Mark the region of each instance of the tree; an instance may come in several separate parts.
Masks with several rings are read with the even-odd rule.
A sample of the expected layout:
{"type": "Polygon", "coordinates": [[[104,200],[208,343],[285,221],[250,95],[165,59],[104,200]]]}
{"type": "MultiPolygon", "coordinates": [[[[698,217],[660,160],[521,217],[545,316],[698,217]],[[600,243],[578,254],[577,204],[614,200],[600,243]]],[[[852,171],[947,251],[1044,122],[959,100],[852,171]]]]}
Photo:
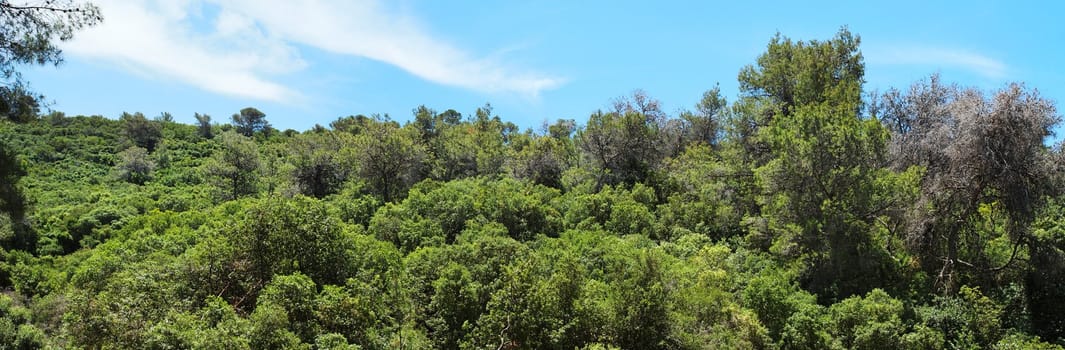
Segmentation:
{"type": "Polygon", "coordinates": [[[271,126],[265,118],[266,114],[252,107],[248,107],[241,110],[239,114],[235,114],[231,117],[237,132],[245,136],[249,137],[253,136],[256,132],[265,132],[271,128],[271,126]]]}
{"type": "Polygon", "coordinates": [[[720,87],[717,84],[713,89],[706,91],[699,103],[696,104],[696,113],[686,113],[681,116],[685,123],[685,134],[684,140],[687,142],[701,142],[713,147],[717,146],[721,125],[728,106],[727,99],[721,95],[720,87]]]}
{"type": "Polygon", "coordinates": [[[355,135],[361,133],[366,124],[372,122],[371,118],[365,116],[360,114],[361,115],[342,117],[330,123],[330,127],[335,131],[346,132],[355,135]]]}
{"type": "Polygon", "coordinates": [[[896,167],[919,166],[925,169],[920,198],[914,205],[915,214],[905,238],[908,244],[921,258],[922,265],[943,291],[954,292],[966,282],[960,270],[969,270],[976,278],[990,279],[990,275],[1015,262],[1019,246],[1027,246],[1032,252],[1040,249],[1029,228],[1046,195],[1055,194],[1054,163],[1044,142],[1060,119],[1052,102],[1019,84],[1012,84],[986,97],[981,91],[941,85],[936,75],[928,81],[915,84],[907,95],[893,90],[883,97],[880,118],[893,128],[892,159],[896,167]],[[1014,248],[1004,265],[994,266],[984,250],[986,242],[999,236],[1006,237],[1014,248]],[[1002,229],[981,229],[978,225],[981,215],[996,215],[1005,220],[1002,229]]]}
{"type": "Polygon", "coordinates": [[[8,118],[24,122],[31,113],[35,115],[42,96],[36,95],[29,90],[18,69],[19,66],[29,64],[41,65],[50,64],[57,65],[62,62],[62,52],[56,44],[55,39],[64,41],[72,39],[75,31],[97,24],[102,20],[98,8],[92,4],[66,0],[56,0],[40,3],[18,4],[5,0],[0,2],[0,44],[0,112],[8,118]]]}
{"type": "Polygon", "coordinates": [[[562,188],[562,174],[576,162],[576,150],[571,140],[567,137],[562,139],[552,137],[542,136],[533,139],[519,151],[509,160],[511,172],[514,177],[530,180],[534,183],[556,188],[562,188]]]}
{"type": "Polygon", "coordinates": [[[767,53],[759,57],[759,71],[748,66],[741,75],[741,85],[753,99],[768,98],[776,108],[757,135],[768,151],[765,163],[755,171],[764,187],[763,214],[778,232],[778,248],[793,244],[797,249],[781,249],[780,253],[803,256],[808,265],[801,280],[804,286],[826,300],[863,293],[892,281],[890,263],[882,247],[875,244],[871,235],[884,209],[893,203],[891,194],[899,192],[889,187],[893,175],[882,168],[889,134],[876,119],[863,119],[860,115],[863,66],[858,44],[860,39],[852,36],[844,27],[833,40],[792,43],[790,39],[774,38],[767,53]]]}
{"type": "Polygon", "coordinates": [[[151,172],[155,167],[155,163],[149,159],[147,150],[136,146],[132,146],[118,153],[119,160],[116,166],[117,176],[123,180],[135,184],[142,185],[151,178],[151,172]]]}
{"type": "Polygon", "coordinates": [[[576,141],[584,156],[598,171],[597,185],[631,184],[648,181],[653,171],[661,160],[661,144],[659,138],[659,126],[655,111],[650,115],[644,114],[635,109],[622,108],[623,113],[615,112],[605,113],[598,111],[590,116],[585,127],[577,133],[576,141]]]}
{"type": "Polygon", "coordinates": [[[132,114],[124,112],[120,118],[125,126],[125,135],[137,146],[143,148],[150,152],[154,151],[163,136],[161,126],[157,123],[147,119],[143,114],[139,112],[132,114]]]}
{"type": "Polygon", "coordinates": [[[194,116],[197,121],[197,133],[202,137],[206,139],[210,139],[214,137],[212,130],[211,119],[211,115],[195,113],[194,116]]]}
{"type": "Polygon", "coordinates": [[[327,131],[320,134],[305,134],[297,136],[291,143],[292,156],[291,161],[294,167],[292,176],[298,190],[305,195],[321,198],[339,191],[355,168],[354,143],[350,134],[339,132],[331,132],[327,131]]]}
{"type": "Polygon", "coordinates": [[[404,197],[407,189],[419,180],[426,153],[424,146],[418,142],[417,130],[410,127],[399,127],[396,123],[386,120],[377,120],[365,124],[363,131],[355,139],[355,149],[362,150],[357,154],[358,164],[358,171],[361,178],[367,182],[372,192],[386,202],[392,201],[404,197]]]}
{"type": "Polygon", "coordinates": [[[254,142],[240,135],[230,132],[220,134],[221,149],[217,150],[212,157],[204,166],[204,171],[214,184],[221,191],[223,200],[231,200],[256,193],[258,189],[260,162],[258,148],[254,142]]]}
{"type": "Polygon", "coordinates": [[[503,122],[499,116],[492,116],[492,106],[488,104],[476,110],[473,120],[458,124],[451,124],[452,118],[445,114],[439,116],[441,121],[436,124],[438,136],[430,137],[429,149],[435,157],[433,175],[435,179],[448,180],[476,176],[496,176],[503,172],[503,167],[507,156],[506,152],[517,126],[509,122],[503,122]]]}
{"type": "Polygon", "coordinates": [[[25,222],[26,200],[24,196],[17,186],[18,182],[26,173],[16,153],[5,143],[0,140],[0,215],[7,215],[12,227],[13,237],[0,237],[0,247],[7,249],[20,249],[32,252],[36,246],[36,237],[32,233],[31,227],[25,222]]]}
{"type": "Polygon", "coordinates": [[[844,26],[831,41],[822,41],[796,42],[778,33],[769,43],[766,52],[758,57],[757,64],[744,67],[738,77],[741,97],[735,108],[736,112],[731,120],[730,136],[741,148],[747,161],[755,167],[763,165],[768,160],[769,148],[760,135],[760,130],[776,118],[786,117],[794,113],[799,106],[820,104],[834,100],[838,103],[848,103],[856,115],[860,108],[861,86],[864,81],[864,62],[858,47],[861,39],[851,34],[844,26]],[[841,97],[841,93],[850,95],[841,97]]]}
{"type": "Polygon", "coordinates": [[[155,117],[154,120],[159,123],[165,124],[166,123],[174,123],[174,118],[172,114],[168,112],[161,112],[159,116],[155,117]]]}

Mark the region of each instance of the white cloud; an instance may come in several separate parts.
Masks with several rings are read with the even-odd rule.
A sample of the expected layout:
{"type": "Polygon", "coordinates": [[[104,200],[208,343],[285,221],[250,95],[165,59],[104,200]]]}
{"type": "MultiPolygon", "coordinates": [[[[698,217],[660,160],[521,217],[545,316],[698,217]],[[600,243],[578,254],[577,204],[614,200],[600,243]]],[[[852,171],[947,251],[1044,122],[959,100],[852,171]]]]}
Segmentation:
{"type": "Polygon", "coordinates": [[[162,79],[174,79],[213,92],[242,97],[274,101],[290,101],[297,97],[297,93],[265,77],[263,73],[275,73],[302,67],[304,63],[295,52],[276,40],[272,40],[245,28],[228,33],[215,33],[205,36],[196,34],[190,20],[189,10],[197,4],[190,1],[162,1],[158,3],[122,0],[107,0],[98,2],[105,17],[105,23],[78,34],[75,40],[64,46],[70,54],[95,58],[113,62],[139,73],[162,79]],[[261,49],[250,51],[240,49],[261,45],[261,49]]]}
{"type": "Polygon", "coordinates": [[[864,55],[870,63],[876,64],[899,65],[921,65],[932,66],[943,69],[961,69],[973,72],[990,79],[1000,79],[1007,76],[1008,68],[1006,64],[1000,61],[981,54],[965,50],[916,46],[892,46],[890,47],[875,47],[864,51],[864,55]]]}
{"type": "Polygon", "coordinates": [[[490,93],[514,93],[534,97],[544,90],[560,86],[562,80],[531,71],[521,71],[507,65],[497,56],[479,57],[442,41],[427,31],[417,19],[385,8],[375,0],[345,1],[226,0],[99,0],[105,19],[103,24],[80,33],[65,47],[70,54],[97,58],[116,63],[143,74],[177,80],[209,91],[235,96],[288,103],[300,97],[299,93],[276,82],[277,75],[296,72],[306,67],[307,63],[300,56],[296,45],[303,45],[339,54],[367,58],[393,65],[428,81],[490,93]],[[204,18],[209,11],[213,18],[204,18]]]}

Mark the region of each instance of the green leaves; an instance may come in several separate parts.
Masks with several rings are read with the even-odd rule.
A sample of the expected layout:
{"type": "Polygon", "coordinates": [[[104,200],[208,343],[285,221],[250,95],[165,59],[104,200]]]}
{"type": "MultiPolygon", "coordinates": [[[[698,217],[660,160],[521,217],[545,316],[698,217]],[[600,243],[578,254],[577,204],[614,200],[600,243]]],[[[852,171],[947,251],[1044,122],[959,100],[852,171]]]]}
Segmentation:
{"type": "Polygon", "coordinates": [[[614,102],[610,111],[593,113],[582,128],[569,119],[522,133],[483,106],[467,119],[453,109],[439,114],[423,105],[406,125],[387,116],[351,116],[302,133],[290,130],[270,137],[263,113],[246,108],[232,125],[211,126],[209,117],[197,115],[198,126],[128,115],[121,120],[53,115],[19,124],[0,121],[0,186],[4,214],[0,221],[0,288],[15,292],[0,296],[0,344],[40,347],[131,348],[601,349],[800,348],[816,349],[1053,348],[1039,339],[1062,342],[1060,283],[1065,280],[1065,228],[1058,200],[1044,200],[1061,176],[1051,162],[1061,155],[1039,143],[1056,118],[1049,103],[1014,85],[988,100],[973,91],[953,95],[937,83],[913,96],[893,95],[868,106],[861,99],[863,65],[857,38],[844,29],[828,41],[794,41],[777,35],[757,62],[740,73],[742,96],[730,106],[717,87],[707,92],[692,111],[672,118],[641,90],[614,102]],[[957,283],[957,293],[931,294],[946,283],[957,283]]]}

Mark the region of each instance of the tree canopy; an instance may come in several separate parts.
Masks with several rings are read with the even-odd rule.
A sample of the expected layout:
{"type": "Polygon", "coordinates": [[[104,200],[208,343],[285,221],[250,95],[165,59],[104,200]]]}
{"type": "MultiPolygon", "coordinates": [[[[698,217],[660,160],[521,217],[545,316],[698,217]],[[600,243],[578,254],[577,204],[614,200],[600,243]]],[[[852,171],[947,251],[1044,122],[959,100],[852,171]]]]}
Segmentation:
{"type": "Polygon", "coordinates": [[[1054,102],[1019,82],[990,91],[947,84],[936,74],[907,88],[870,96],[865,90],[860,38],[845,28],[828,40],[794,40],[778,34],[738,77],[741,93],[729,100],[715,84],[688,110],[664,112],[661,102],[639,89],[579,119],[559,119],[536,130],[521,130],[487,104],[464,113],[418,106],[407,121],[377,114],[356,114],[305,130],[273,133],[261,110],[243,108],[226,124],[196,113],[194,126],[132,112],[117,117],[49,115],[1,122],[0,161],[0,345],[22,348],[436,349],[1061,349],[1065,342],[1065,175],[1063,146],[1046,144],[1060,118],[1054,102]]]}

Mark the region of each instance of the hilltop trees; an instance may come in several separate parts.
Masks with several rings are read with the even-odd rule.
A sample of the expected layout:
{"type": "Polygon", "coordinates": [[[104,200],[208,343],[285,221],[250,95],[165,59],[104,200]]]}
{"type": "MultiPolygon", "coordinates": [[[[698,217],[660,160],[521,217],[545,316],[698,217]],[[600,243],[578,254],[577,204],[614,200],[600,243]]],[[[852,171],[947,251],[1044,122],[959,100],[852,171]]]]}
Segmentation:
{"type": "Polygon", "coordinates": [[[293,145],[291,149],[292,176],[298,191],[305,195],[320,198],[338,192],[354,171],[356,165],[354,161],[354,141],[351,135],[346,133],[326,133],[316,134],[312,133],[299,135],[292,141],[293,145]]]}
{"type": "Polygon", "coordinates": [[[162,139],[162,127],[157,123],[146,118],[143,114],[139,112],[132,114],[124,112],[119,119],[125,123],[125,134],[130,139],[133,144],[150,152],[154,151],[162,139]]]}
{"type": "Polygon", "coordinates": [[[236,133],[228,132],[220,135],[218,139],[221,147],[204,166],[204,172],[219,191],[221,199],[230,200],[257,193],[258,189],[260,164],[258,145],[252,141],[236,133]]]}
{"type": "Polygon", "coordinates": [[[662,158],[662,143],[659,137],[660,125],[664,121],[665,115],[661,110],[658,101],[647,96],[643,91],[637,90],[629,97],[619,98],[613,102],[614,110],[609,112],[598,111],[590,116],[584,128],[577,133],[576,141],[588,161],[595,167],[597,185],[631,184],[652,181],[652,172],[662,158]]]}
{"type": "Polygon", "coordinates": [[[118,120],[57,114],[21,123],[0,120],[0,156],[0,290],[0,344],[49,348],[174,348],[705,349],[1056,348],[1065,343],[1065,219],[1061,146],[1047,147],[1044,140],[1060,119],[1052,102],[1020,84],[987,92],[941,83],[937,75],[906,90],[862,99],[864,71],[858,37],[843,29],[827,40],[798,41],[777,35],[757,61],[740,72],[741,94],[731,104],[715,86],[706,92],[692,110],[668,114],[661,103],[640,90],[613,101],[585,121],[563,120],[521,132],[486,105],[468,115],[419,106],[408,123],[380,115],[354,115],[302,132],[290,130],[267,137],[264,114],[242,110],[256,123],[212,126],[209,116],[197,114],[194,126],[128,113],[118,120]]]}
{"type": "Polygon", "coordinates": [[[407,189],[420,179],[426,157],[424,146],[417,142],[417,135],[415,130],[409,127],[401,127],[391,122],[379,121],[368,125],[355,139],[355,144],[364,151],[357,155],[360,176],[367,182],[372,192],[387,202],[402,198],[407,189]]]}
{"type": "Polygon", "coordinates": [[[268,132],[271,127],[269,123],[265,118],[266,114],[253,107],[248,107],[241,110],[239,113],[232,115],[231,119],[238,133],[247,137],[251,137],[257,132],[268,132]]]}
{"type": "Polygon", "coordinates": [[[211,119],[210,115],[204,114],[195,113],[194,116],[197,122],[197,133],[202,137],[206,139],[213,138],[214,135],[212,130],[211,119]]]}
{"type": "Polygon", "coordinates": [[[888,133],[875,119],[864,119],[858,114],[862,107],[861,88],[864,70],[858,46],[860,39],[843,29],[830,41],[793,42],[779,36],[772,40],[766,53],[758,59],[758,67],[748,66],[741,72],[740,79],[745,96],[741,103],[768,106],[760,113],[746,118],[763,119],[755,136],[768,153],[751,155],[753,159],[763,159],[764,163],[755,170],[769,195],[763,198],[763,211],[773,228],[783,234],[776,244],[795,244],[798,251],[782,250],[782,254],[803,254],[809,265],[804,277],[807,287],[825,297],[844,297],[865,292],[892,279],[887,256],[873,243],[876,221],[890,201],[891,188],[881,188],[891,174],[882,170],[888,133]]]}

